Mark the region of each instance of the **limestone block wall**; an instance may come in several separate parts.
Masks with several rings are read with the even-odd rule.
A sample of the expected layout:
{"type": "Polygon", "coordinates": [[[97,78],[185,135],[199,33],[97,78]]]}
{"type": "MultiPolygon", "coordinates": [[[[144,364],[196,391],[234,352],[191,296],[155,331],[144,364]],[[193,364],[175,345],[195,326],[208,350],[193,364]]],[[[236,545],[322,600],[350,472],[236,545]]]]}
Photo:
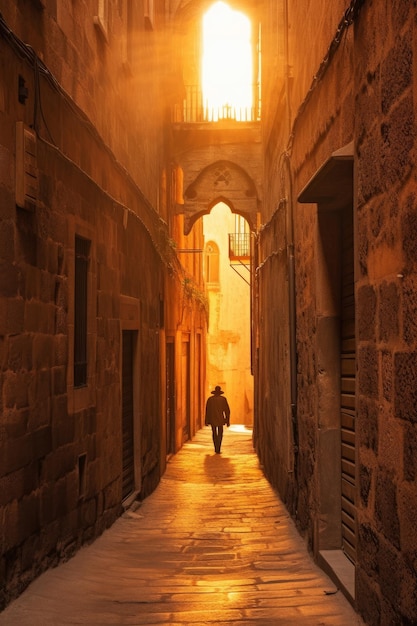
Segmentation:
{"type": "MultiPolygon", "coordinates": [[[[334,253],[330,254],[331,263],[323,265],[324,235],[329,236],[331,219],[323,212],[323,203],[302,204],[297,201],[302,190],[334,151],[354,140],[354,172],[353,189],[355,307],[356,319],[356,469],[357,551],[355,567],[356,605],[368,624],[413,623],[417,614],[415,562],[416,547],[414,513],[417,494],[414,469],[415,443],[415,277],[415,125],[414,102],[415,8],[409,3],[343,2],[288,3],[287,19],[283,6],[275,5],[289,29],[287,40],[284,26],[281,34],[288,47],[288,58],[283,49],[273,49],[273,32],[263,38],[266,59],[284,58],[289,71],[274,79],[265,67],[267,110],[264,129],[266,158],[265,197],[259,241],[259,281],[268,281],[259,291],[259,356],[257,389],[262,390],[266,380],[276,396],[283,383],[291,389],[289,352],[275,358],[287,336],[288,328],[279,325],[274,308],[262,303],[262,294],[286,287],[286,277],[267,271],[272,251],[291,260],[291,231],[288,220],[293,218],[297,387],[293,490],[286,496],[284,474],[292,471],[278,443],[269,443],[274,437],[273,425],[278,418],[278,431],[287,428],[284,409],[266,408],[258,398],[257,444],[272,482],[278,486],[313,548],[318,545],[330,519],[323,514],[323,450],[320,443],[324,426],[321,420],[333,388],[325,382],[328,355],[322,332],[330,300],[323,278],[336,270],[334,253]],[[273,108],[271,100],[273,92],[282,94],[273,108]],[[284,376],[275,376],[277,359],[284,376]],[[293,209],[281,217],[285,204],[293,209]],[[350,15],[350,26],[342,25],[350,15]]],[[[274,11],[275,2],[267,3],[266,11],[274,11]]]]}
{"type": "Polygon", "coordinates": [[[317,453],[318,405],[318,341],[317,337],[319,285],[317,274],[318,213],[316,205],[301,205],[296,202],[299,193],[330,154],[350,141],[353,133],[353,118],[347,114],[352,111],[352,33],[344,33],[343,53],[335,55],[327,65],[325,75],[310,92],[311,85],[333,39],[341,16],[346,9],[323,2],[321,7],[311,3],[302,9],[297,3],[289,2],[287,14],[282,3],[268,4],[265,9],[266,28],[265,39],[270,44],[264,48],[265,65],[264,78],[266,86],[263,126],[265,157],[265,197],[261,220],[264,225],[260,232],[259,281],[269,298],[259,299],[260,338],[270,329],[259,349],[262,388],[268,376],[267,386],[277,398],[265,412],[260,405],[258,417],[258,446],[270,460],[265,465],[299,520],[300,526],[312,542],[319,503],[317,453]],[[268,431],[270,421],[283,435],[278,444],[268,431]],[[268,269],[274,264],[280,264],[280,272],[268,269]],[[319,29],[317,23],[317,15],[322,15],[319,29]],[[274,32],[268,29],[268,24],[274,24],[274,32]],[[292,296],[291,281],[296,295],[292,296]]]}
{"type": "MultiPolygon", "coordinates": [[[[162,125],[155,108],[148,135],[134,123],[138,116],[122,106],[126,92],[118,91],[116,61],[121,62],[121,54],[111,55],[106,45],[117,48],[115,32],[110,29],[107,41],[93,23],[90,4],[70,5],[62,2],[28,3],[25,8],[11,1],[2,5],[0,48],[0,155],[0,409],[0,607],[4,606],[44,569],[68,557],[85,542],[92,540],[114,521],[122,510],[122,332],[134,333],[134,421],[135,490],[144,498],[159,481],[162,466],[160,329],[166,270],[174,271],[166,229],[149,200],[158,198],[159,168],[155,165],[159,147],[152,134],[162,125]],[[74,380],[75,236],[88,240],[87,305],[87,382],[79,387],[74,380]],[[27,159],[36,199],[25,199],[17,201],[16,178],[24,161],[19,156],[17,123],[22,122],[35,149],[27,159]]],[[[117,5],[110,3],[113,21],[117,5]]]]}
{"type": "Polygon", "coordinates": [[[417,219],[414,154],[416,147],[415,114],[415,31],[416,9],[408,4],[395,3],[391,5],[365,7],[355,34],[357,53],[355,67],[358,114],[355,126],[358,156],[357,179],[358,279],[357,283],[358,333],[360,495],[359,534],[361,560],[358,569],[358,606],[369,623],[413,623],[417,614],[417,583],[415,563],[417,528],[413,513],[417,499],[415,475],[416,429],[415,379],[417,366],[416,351],[416,229],[417,219]]]}

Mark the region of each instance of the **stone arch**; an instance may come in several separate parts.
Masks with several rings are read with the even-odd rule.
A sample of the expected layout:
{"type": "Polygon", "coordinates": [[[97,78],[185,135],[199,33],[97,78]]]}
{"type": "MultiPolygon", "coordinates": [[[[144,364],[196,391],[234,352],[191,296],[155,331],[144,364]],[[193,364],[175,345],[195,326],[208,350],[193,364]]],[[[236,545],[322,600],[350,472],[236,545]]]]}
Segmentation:
{"type": "Polygon", "coordinates": [[[205,167],[188,186],[184,193],[184,233],[188,235],[195,221],[204,215],[210,213],[211,209],[219,202],[223,202],[228,205],[232,212],[239,214],[246,219],[251,230],[255,230],[259,201],[257,189],[254,181],[242,167],[232,161],[220,160],[205,167]]]}

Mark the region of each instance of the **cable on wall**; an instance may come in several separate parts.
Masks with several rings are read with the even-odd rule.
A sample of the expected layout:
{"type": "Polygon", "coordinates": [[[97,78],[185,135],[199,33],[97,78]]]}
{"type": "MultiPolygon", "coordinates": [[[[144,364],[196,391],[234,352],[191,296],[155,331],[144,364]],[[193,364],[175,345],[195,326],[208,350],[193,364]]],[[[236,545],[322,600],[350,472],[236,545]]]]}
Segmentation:
{"type": "MultiPolygon", "coordinates": [[[[53,89],[60,95],[76,117],[83,125],[92,137],[110,157],[113,164],[122,174],[134,189],[148,214],[156,233],[168,232],[166,223],[155,210],[125,167],[119,162],[111,149],[105,142],[91,121],[68,94],[29,44],[24,43],[9,27],[0,12],[0,35],[10,46],[20,59],[32,66],[34,73],[35,90],[33,120],[33,127],[38,137],[43,143],[56,151],[70,164],[81,172],[96,185],[87,172],[65,155],[53,139],[42,108],[41,91],[41,77],[45,78],[53,89]],[[40,118],[42,120],[50,140],[40,135],[40,118]]],[[[124,210],[126,210],[140,222],[148,233],[154,247],[163,261],[172,272],[177,264],[173,259],[175,255],[167,253],[166,246],[155,242],[147,225],[142,217],[115,199],[105,190],[101,189],[112,201],[124,210]]]]}
{"type": "Polygon", "coordinates": [[[291,155],[295,134],[295,129],[299,120],[307,105],[315,89],[323,78],[334,56],[342,41],[343,36],[356,19],[362,6],[365,4],[366,0],[352,0],[339,23],[334,37],[325,56],[320,64],[319,68],[313,79],[309,89],[305,97],[298,110],[292,125],[292,131],[289,137],[286,150],[287,154],[291,155]]]}

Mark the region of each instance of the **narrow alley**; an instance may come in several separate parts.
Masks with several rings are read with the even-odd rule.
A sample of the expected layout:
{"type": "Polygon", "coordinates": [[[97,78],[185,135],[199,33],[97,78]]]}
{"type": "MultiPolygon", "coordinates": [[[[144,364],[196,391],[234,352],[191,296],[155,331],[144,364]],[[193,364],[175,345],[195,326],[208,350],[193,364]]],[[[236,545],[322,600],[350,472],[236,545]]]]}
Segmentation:
{"type": "Polygon", "coordinates": [[[317,625],[417,626],[417,1],[385,0],[0,0],[0,626],[87,624],[230,624],[317,625]],[[228,399],[234,428],[226,432],[222,455],[214,454],[209,428],[204,430],[206,401],[218,386],[228,399]]]}
{"type": "Polygon", "coordinates": [[[210,429],[204,428],[173,457],[157,490],[137,508],[131,508],[103,535],[91,545],[82,549],[68,562],[48,571],[38,579],[0,615],[0,626],[37,626],[77,624],[194,625],[212,624],[281,626],[355,626],[363,623],[344,596],[314,563],[285,508],[265,478],[252,448],[251,431],[238,426],[233,426],[225,433],[221,455],[213,453],[210,429]]]}

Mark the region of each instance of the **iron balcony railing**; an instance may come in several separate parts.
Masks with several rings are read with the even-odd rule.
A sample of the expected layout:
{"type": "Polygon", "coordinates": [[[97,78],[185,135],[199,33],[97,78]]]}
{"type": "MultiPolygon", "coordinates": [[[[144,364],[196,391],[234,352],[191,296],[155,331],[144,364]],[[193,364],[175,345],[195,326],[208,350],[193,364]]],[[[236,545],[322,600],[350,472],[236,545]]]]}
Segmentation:
{"type": "Polygon", "coordinates": [[[245,260],[250,259],[250,233],[229,233],[229,258],[231,261],[236,260],[245,260]]]}
{"type": "Polygon", "coordinates": [[[185,96],[183,102],[174,106],[172,114],[172,123],[199,123],[228,121],[245,122],[251,122],[260,121],[261,110],[260,91],[260,85],[253,85],[253,101],[256,105],[249,107],[237,107],[226,104],[216,107],[210,106],[208,102],[204,102],[201,86],[195,85],[185,86],[185,96]]]}

